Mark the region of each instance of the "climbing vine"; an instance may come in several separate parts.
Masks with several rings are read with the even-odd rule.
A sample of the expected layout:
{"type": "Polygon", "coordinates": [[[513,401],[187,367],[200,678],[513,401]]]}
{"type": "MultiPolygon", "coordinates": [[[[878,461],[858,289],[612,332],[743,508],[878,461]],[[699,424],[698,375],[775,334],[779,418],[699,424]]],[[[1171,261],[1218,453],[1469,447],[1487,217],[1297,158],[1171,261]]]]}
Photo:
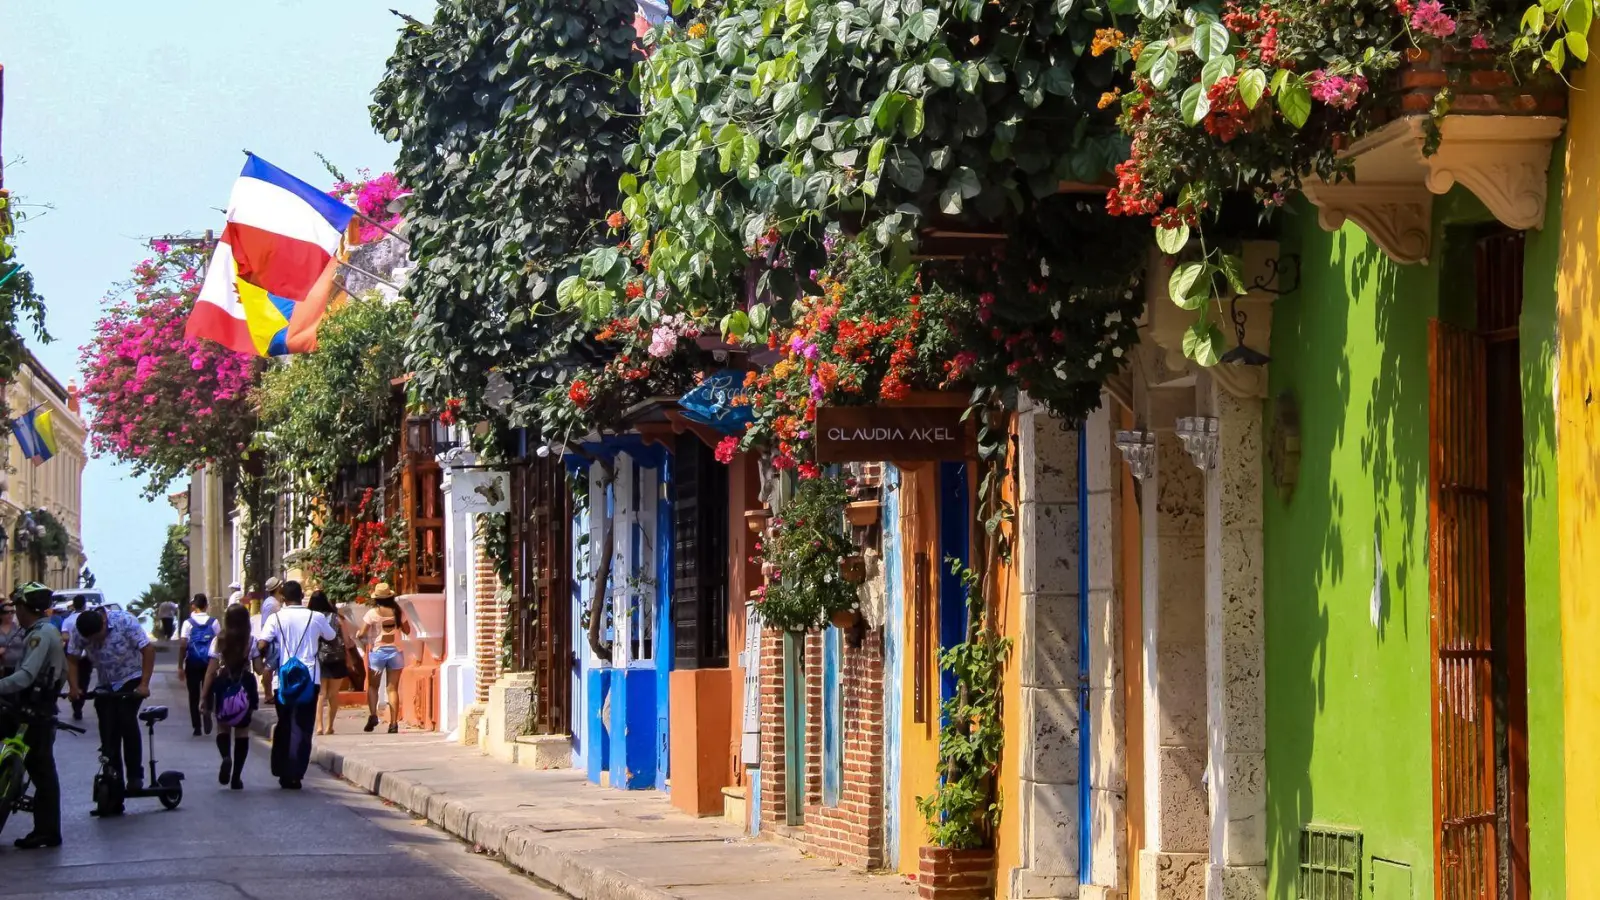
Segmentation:
{"type": "MultiPolygon", "coordinates": [[[[29,331],[39,342],[49,342],[51,338],[45,327],[45,301],[35,290],[33,278],[17,258],[15,243],[17,224],[23,217],[14,198],[0,190],[0,381],[10,381],[22,363],[25,354],[24,335],[29,331]]],[[[0,425],[9,424],[10,409],[0,409],[0,425]]]]}
{"type": "Polygon", "coordinates": [[[823,625],[833,613],[855,609],[858,604],[857,585],[846,578],[841,566],[844,559],[856,552],[845,528],[844,509],[853,485],[842,476],[828,475],[802,479],[769,527],[769,535],[756,544],[767,578],[758,591],[755,604],[765,626],[785,630],[805,630],[823,625]]]}

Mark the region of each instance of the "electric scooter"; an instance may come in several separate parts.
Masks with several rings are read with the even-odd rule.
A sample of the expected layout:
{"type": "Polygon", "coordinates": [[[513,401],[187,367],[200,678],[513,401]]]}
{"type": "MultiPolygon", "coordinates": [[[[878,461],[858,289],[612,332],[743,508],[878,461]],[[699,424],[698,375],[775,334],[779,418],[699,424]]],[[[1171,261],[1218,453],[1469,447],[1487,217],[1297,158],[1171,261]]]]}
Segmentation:
{"type": "MultiPolygon", "coordinates": [[[[121,815],[124,811],[124,801],[128,798],[155,798],[168,810],[176,809],[182,801],[184,776],[181,772],[167,771],[157,774],[157,763],[154,752],[154,727],[157,722],[165,721],[169,714],[167,707],[155,706],[142,709],[137,718],[146,725],[148,740],[146,749],[149,771],[148,781],[142,787],[131,789],[126,785],[121,768],[107,752],[120,753],[120,748],[100,748],[100,770],[93,782],[94,817],[106,817],[121,815]]],[[[85,694],[89,700],[100,699],[126,700],[138,695],[128,692],[115,692],[99,690],[85,694]]]]}

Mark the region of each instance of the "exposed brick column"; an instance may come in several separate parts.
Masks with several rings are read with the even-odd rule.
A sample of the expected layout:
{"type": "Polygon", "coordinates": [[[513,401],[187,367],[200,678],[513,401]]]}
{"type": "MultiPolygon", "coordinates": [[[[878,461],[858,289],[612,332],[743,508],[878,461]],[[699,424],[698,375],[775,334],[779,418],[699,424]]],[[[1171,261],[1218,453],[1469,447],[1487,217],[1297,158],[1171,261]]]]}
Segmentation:
{"type": "Polygon", "coordinates": [[[786,771],[783,702],[783,633],[777,629],[763,628],[760,638],[760,675],[759,682],[761,727],[760,752],[761,803],[759,813],[763,829],[769,829],[785,825],[787,807],[784,789],[786,771]]]}
{"type": "Polygon", "coordinates": [[[476,632],[474,636],[474,653],[477,675],[475,692],[477,703],[487,703],[491,687],[500,675],[500,655],[506,612],[505,604],[498,597],[500,584],[494,560],[486,553],[485,543],[475,535],[472,544],[472,555],[474,570],[474,609],[476,617],[476,632]]]}

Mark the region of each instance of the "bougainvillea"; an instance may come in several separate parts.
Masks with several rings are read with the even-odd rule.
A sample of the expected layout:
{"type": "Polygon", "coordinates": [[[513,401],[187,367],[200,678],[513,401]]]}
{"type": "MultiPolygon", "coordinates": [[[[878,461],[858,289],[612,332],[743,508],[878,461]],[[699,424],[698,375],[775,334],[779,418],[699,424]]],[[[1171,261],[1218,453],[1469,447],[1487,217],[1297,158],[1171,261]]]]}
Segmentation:
{"type": "Polygon", "coordinates": [[[358,241],[363,244],[382,238],[385,233],[383,229],[394,229],[400,223],[402,216],[389,210],[392,201],[409,193],[391,171],[373,178],[367,169],[356,170],[359,178],[353,181],[338,181],[328,193],[360,212],[366,219],[358,219],[358,241]],[[382,227],[377,226],[374,222],[381,223],[382,227]]]}
{"type": "Polygon", "coordinates": [[[250,395],[264,368],[263,360],[234,352],[212,342],[185,339],[184,326],[199,289],[204,250],[193,245],[173,246],[159,241],[152,244],[153,255],[135,266],[131,280],[113,290],[89,344],[81,348],[80,358],[85,380],[82,395],[89,408],[90,442],[94,455],[108,455],[130,465],[151,498],[162,494],[173,481],[206,462],[239,460],[252,442],[256,420],[250,395]]]}

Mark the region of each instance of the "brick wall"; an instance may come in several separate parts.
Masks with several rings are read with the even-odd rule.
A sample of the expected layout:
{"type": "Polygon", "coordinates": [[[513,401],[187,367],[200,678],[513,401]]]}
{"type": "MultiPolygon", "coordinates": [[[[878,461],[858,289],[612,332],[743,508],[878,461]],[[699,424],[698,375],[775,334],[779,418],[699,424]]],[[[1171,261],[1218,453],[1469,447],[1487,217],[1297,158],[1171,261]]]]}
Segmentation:
{"type": "Polygon", "coordinates": [[[822,802],[823,738],[822,719],[823,685],[823,636],[816,632],[806,633],[802,658],[805,700],[803,822],[796,826],[786,826],[784,697],[782,633],[768,628],[761,636],[761,719],[762,829],[805,845],[817,855],[862,869],[880,868],[884,861],[883,674],[882,631],[868,630],[858,647],[847,638],[842,642],[840,707],[843,748],[841,789],[838,807],[825,807],[822,802]]]}
{"type": "Polygon", "coordinates": [[[488,703],[490,688],[500,675],[499,666],[506,612],[505,604],[497,599],[500,585],[494,561],[486,554],[482,540],[474,539],[472,543],[472,563],[474,567],[474,610],[476,618],[475,648],[476,682],[476,699],[478,703],[488,703]]]}

